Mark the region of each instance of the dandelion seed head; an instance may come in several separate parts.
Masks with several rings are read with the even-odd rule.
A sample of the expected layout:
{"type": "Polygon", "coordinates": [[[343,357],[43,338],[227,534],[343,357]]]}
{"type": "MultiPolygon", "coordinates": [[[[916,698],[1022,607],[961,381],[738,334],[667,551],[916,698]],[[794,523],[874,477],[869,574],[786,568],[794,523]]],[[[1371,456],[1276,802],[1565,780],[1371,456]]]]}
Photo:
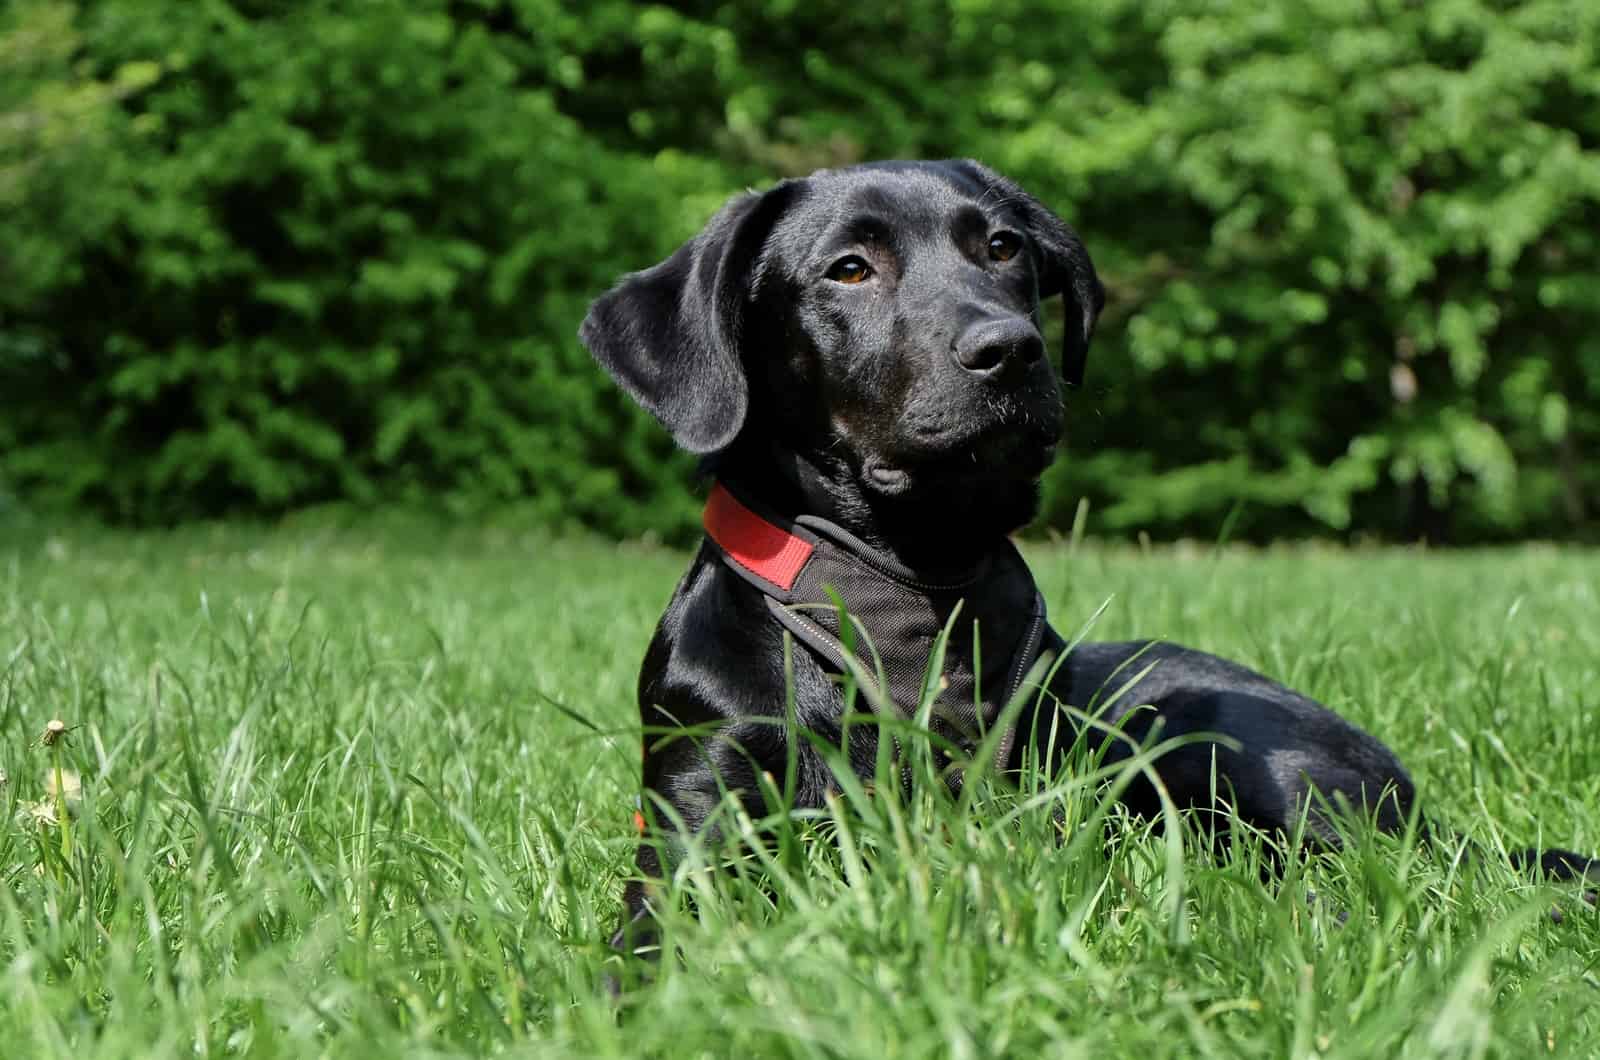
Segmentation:
{"type": "Polygon", "coordinates": [[[38,741],[45,747],[53,746],[70,732],[72,728],[60,719],[51,719],[46,725],[38,741]]]}
{"type": "Polygon", "coordinates": [[[58,795],[69,802],[79,801],[82,796],[82,788],[81,777],[76,771],[65,769],[59,771],[60,786],[57,788],[58,770],[46,770],[44,784],[46,792],[50,799],[55,799],[58,795]]]}
{"type": "Polygon", "coordinates": [[[54,801],[50,799],[45,799],[38,802],[25,804],[20,812],[19,817],[24,824],[31,824],[41,827],[52,827],[56,825],[57,819],[54,801]]]}

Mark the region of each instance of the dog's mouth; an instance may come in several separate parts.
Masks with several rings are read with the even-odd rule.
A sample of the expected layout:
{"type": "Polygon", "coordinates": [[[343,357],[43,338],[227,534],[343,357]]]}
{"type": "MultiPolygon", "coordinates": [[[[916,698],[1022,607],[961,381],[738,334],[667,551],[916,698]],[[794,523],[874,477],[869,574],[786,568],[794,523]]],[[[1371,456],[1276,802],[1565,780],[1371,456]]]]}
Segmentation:
{"type": "Polygon", "coordinates": [[[890,452],[870,456],[862,462],[862,473],[870,487],[883,496],[898,496],[925,489],[958,488],[969,485],[981,488],[985,483],[1037,479],[1054,458],[1059,438],[1059,428],[1045,429],[1047,425],[1025,430],[1000,423],[968,434],[934,439],[919,439],[917,444],[899,447],[890,452]]]}

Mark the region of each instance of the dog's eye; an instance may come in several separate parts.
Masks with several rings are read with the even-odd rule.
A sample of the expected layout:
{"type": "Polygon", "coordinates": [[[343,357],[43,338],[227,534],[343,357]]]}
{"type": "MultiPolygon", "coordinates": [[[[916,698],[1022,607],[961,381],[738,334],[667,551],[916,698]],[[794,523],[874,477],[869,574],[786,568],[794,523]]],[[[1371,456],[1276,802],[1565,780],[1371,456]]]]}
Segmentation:
{"type": "Polygon", "coordinates": [[[872,270],[865,260],[856,255],[849,255],[833,263],[826,274],[828,279],[845,284],[859,284],[872,275],[872,270]]]}
{"type": "Polygon", "coordinates": [[[1021,237],[1015,233],[1007,231],[1002,231],[993,235],[988,244],[988,253],[993,260],[1002,262],[1010,260],[1021,247],[1021,237]]]}

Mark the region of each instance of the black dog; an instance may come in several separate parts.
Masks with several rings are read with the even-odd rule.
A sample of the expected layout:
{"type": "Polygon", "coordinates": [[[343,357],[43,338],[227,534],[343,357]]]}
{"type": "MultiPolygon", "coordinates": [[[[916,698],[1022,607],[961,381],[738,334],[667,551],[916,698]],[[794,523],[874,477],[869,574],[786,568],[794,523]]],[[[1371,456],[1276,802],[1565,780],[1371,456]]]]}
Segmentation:
{"type": "MultiPolygon", "coordinates": [[[[914,709],[931,646],[957,605],[933,729],[970,753],[1038,659],[1067,647],[1047,624],[1030,575],[1006,537],[1035,514],[1038,480],[1064,428],[1061,390],[1040,336],[1040,299],[1061,294],[1068,306],[1063,373],[1076,386],[1103,294],[1087,253],[1070,228],[1014,183],[971,161],[872,164],[818,174],[734,199],[665,263],[627,277],[593,305],[580,335],[600,364],[718,478],[705,518],[709,536],[666,609],[643,664],[638,694],[646,730],[717,723],[716,739],[645,740],[645,808],[698,830],[727,789],[761,816],[760,771],[782,776],[791,755],[797,762],[796,803],[819,807],[834,779],[812,745],[785,730],[784,630],[797,637],[791,673],[796,724],[837,742],[845,707],[838,675],[852,663],[825,587],[836,589],[869,636],[888,680],[878,699],[914,709]]],[[[1100,716],[1123,735],[1083,734],[1113,762],[1151,735],[1215,734],[1161,756],[1155,771],[1179,805],[1209,807],[1216,777],[1241,820],[1285,834],[1305,815],[1311,839],[1338,842],[1326,807],[1345,804],[1392,831],[1405,825],[1415,796],[1411,779],[1385,745],[1313,701],[1233,662],[1165,643],[1130,642],[1077,645],[996,745],[1001,766],[1017,768],[1026,749],[1065,745],[1084,723],[1082,709],[1111,700],[1100,716]]],[[[638,850],[639,879],[627,885],[621,946],[651,938],[649,881],[661,878],[660,843],[645,839],[638,850]]],[[[1600,863],[1559,851],[1523,856],[1555,877],[1600,876],[1600,863]]],[[[848,755],[863,776],[874,769],[874,727],[852,727],[848,755]]],[[[1137,812],[1157,810],[1154,787],[1135,784],[1122,798],[1137,812]]]]}

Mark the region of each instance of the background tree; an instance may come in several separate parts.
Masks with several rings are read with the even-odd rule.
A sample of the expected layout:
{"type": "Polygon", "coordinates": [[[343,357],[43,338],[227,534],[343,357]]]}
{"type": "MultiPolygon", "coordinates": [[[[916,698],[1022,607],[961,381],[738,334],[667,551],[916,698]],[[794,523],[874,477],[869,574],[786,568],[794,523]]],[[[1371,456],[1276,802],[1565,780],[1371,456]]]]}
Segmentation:
{"type": "Polygon", "coordinates": [[[460,511],[518,499],[544,522],[578,522],[616,535],[693,533],[692,467],[593,368],[574,338],[586,301],[621,273],[657,261],[742,186],[872,157],[972,155],[1017,177],[1082,229],[1111,292],[1086,391],[1072,399],[1068,453],[1047,478],[1046,523],[1065,526],[1088,497],[1095,530],[1212,536],[1363,532],[1458,541],[1585,534],[1599,498],[1600,352],[1600,62],[1600,9],[1563,0],[1491,2],[902,0],[890,5],[514,0],[303,2],[93,0],[78,10],[43,1],[0,15],[3,113],[91,114],[1,142],[0,271],[0,479],[33,506],[73,505],[116,518],[163,521],[230,512],[271,513],[321,501],[440,501],[460,511]],[[44,26],[50,47],[16,46],[44,26]]]}

